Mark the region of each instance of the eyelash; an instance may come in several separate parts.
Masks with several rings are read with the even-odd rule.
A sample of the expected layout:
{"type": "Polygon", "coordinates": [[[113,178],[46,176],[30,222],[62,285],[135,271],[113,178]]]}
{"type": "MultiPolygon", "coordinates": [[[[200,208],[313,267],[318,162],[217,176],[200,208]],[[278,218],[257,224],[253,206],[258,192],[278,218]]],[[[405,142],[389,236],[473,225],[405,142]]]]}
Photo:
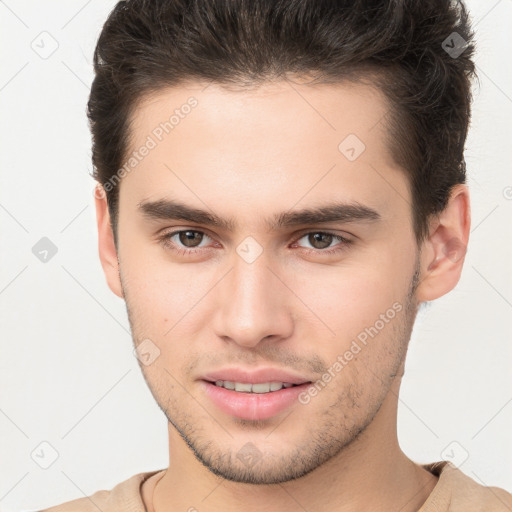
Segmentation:
{"type": "MultiPolygon", "coordinates": [[[[306,236],[312,234],[319,234],[332,236],[341,243],[332,248],[328,249],[316,249],[304,248],[308,253],[312,253],[326,255],[331,255],[339,253],[345,250],[353,241],[340,235],[327,231],[309,231],[301,234],[296,240],[294,244],[306,236]]],[[[183,229],[166,233],[159,238],[159,241],[163,244],[166,249],[169,249],[181,256],[196,254],[206,248],[191,248],[178,249],[175,247],[175,243],[170,240],[173,236],[181,233],[188,232],[200,233],[210,238],[210,236],[202,231],[193,229],[183,229]]]]}

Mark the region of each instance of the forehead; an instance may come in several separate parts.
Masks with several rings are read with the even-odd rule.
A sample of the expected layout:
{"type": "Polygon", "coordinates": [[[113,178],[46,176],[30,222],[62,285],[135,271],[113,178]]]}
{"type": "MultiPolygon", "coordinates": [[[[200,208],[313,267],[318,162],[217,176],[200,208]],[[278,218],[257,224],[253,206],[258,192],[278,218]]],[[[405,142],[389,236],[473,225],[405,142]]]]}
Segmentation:
{"type": "Polygon", "coordinates": [[[135,163],[121,183],[125,198],[137,204],[145,200],[162,198],[167,193],[189,199],[188,203],[199,207],[210,201],[219,209],[237,206],[241,214],[264,209],[277,211],[275,204],[290,207],[300,201],[304,207],[309,202],[318,203],[322,199],[364,203],[378,210],[393,201],[403,201],[408,195],[408,185],[403,172],[391,159],[387,141],[386,119],[390,107],[382,92],[370,85],[350,83],[313,85],[282,81],[248,89],[227,89],[217,84],[186,83],[180,86],[161,90],[141,100],[132,115],[127,159],[142,148],[151,147],[135,163]]]}
{"type": "Polygon", "coordinates": [[[342,139],[349,134],[355,134],[367,145],[387,156],[386,148],[381,139],[386,132],[386,117],[390,110],[391,105],[380,89],[367,83],[310,84],[290,81],[282,81],[247,87],[191,82],[175,87],[163,89],[140,98],[130,120],[132,141],[136,145],[142,141],[139,137],[152,133],[156,139],[172,138],[165,136],[172,134],[177,138],[181,134],[190,138],[196,131],[198,138],[207,135],[209,139],[203,139],[201,146],[206,148],[211,140],[217,149],[227,134],[233,144],[249,136],[253,144],[266,144],[277,134],[280,146],[287,138],[293,146],[291,136],[317,142],[327,135],[326,143],[342,139]]]}

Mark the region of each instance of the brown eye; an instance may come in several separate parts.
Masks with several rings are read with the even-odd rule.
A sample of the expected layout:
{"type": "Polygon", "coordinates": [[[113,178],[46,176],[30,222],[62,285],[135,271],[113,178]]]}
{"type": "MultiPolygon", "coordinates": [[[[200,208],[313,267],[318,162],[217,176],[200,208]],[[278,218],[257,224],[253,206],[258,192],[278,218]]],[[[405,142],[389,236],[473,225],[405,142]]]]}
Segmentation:
{"type": "Polygon", "coordinates": [[[187,230],[185,231],[180,231],[178,234],[179,242],[183,244],[186,247],[191,247],[193,248],[198,246],[202,240],[204,234],[198,231],[187,230]]]}
{"type": "Polygon", "coordinates": [[[330,246],[333,240],[334,236],[330,234],[326,233],[310,233],[308,236],[308,242],[316,249],[324,249],[330,246]]]}
{"type": "Polygon", "coordinates": [[[201,231],[195,230],[178,230],[163,234],[159,239],[164,248],[177,252],[182,255],[195,253],[206,248],[204,243],[205,239],[209,239],[210,237],[201,231]]]}
{"type": "Polygon", "coordinates": [[[306,232],[298,239],[296,243],[305,250],[319,255],[331,255],[346,250],[352,242],[351,240],[335,233],[323,232],[317,231],[319,232],[306,232]],[[299,241],[304,239],[310,247],[300,245],[299,241]],[[333,242],[339,242],[333,245],[333,242]]]}

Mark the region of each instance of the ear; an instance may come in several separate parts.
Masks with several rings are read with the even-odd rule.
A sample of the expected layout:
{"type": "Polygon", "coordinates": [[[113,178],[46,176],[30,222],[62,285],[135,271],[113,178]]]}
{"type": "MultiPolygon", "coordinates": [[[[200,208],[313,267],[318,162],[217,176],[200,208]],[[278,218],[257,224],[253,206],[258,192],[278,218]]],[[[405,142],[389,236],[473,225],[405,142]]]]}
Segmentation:
{"type": "Polygon", "coordinates": [[[98,232],[98,243],[100,260],[108,285],[112,292],[123,299],[123,294],[119,271],[119,262],[112,229],[106,194],[101,184],[97,184],[94,192],[98,232]]]}
{"type": "Polygon", "coordinates": [[[416,291],[416,297],[419,302],[430,301],[440,297],[452,290],[459,281],[463,266],[469,237],[470,225],[470,203],[468,186],[459,183],[452,190],[449,200],[445,209],[431,221],[428,238],[422,243],[420,260],[421,268],[420,281],[416,291]]]}

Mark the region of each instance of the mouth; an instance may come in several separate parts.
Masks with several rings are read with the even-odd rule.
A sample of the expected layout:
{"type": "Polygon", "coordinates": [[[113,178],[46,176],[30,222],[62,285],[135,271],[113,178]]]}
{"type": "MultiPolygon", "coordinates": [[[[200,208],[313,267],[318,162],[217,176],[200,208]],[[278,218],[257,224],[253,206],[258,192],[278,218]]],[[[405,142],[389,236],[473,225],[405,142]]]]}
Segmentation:
{"type": "Polygon", "coordinates": [[[298,400],[298,396],[311,385],[311,381],[305,382],[299,384],[275,381],[268,382],[252,383],[217,380],[200,380],[206,395],[216,408],[228,416],[252,421],[269,419],[292,407],[298,400]]]}
{"type": "Polygon", "coordinates": [[[229,381],[218,380],[214,381],[205,381],[228,390],[246,393],[262,394],[279,391],[284,388],[285,389],[298,386],[301,384],[297,384],[285,382],[248,383],[229,381]]]}

